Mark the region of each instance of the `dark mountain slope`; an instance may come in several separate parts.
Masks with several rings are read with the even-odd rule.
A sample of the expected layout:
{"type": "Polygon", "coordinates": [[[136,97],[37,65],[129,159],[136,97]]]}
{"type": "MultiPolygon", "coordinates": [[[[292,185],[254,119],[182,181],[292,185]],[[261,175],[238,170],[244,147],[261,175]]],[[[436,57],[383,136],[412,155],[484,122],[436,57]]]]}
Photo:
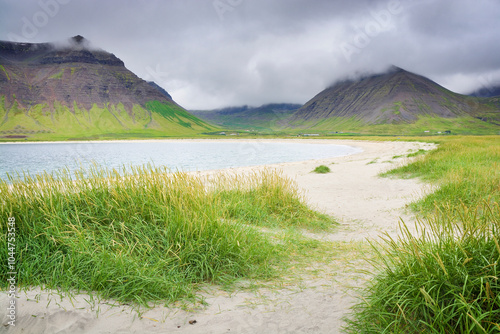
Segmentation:
{"type": "Polygon", "coordinates": [[[485,125],[488,129],[498,121],[498,108],[489,101],[454,93],[426,78],[393,66],[388,72],[381,74],[364,77],[357,80],[348,80],[337,83],[321,92],[309,101],[290,118],[289,124],[296,127],[313,128],[328,130],[338,129],[337,125],[347,126],[351,130],[373,125],[398,124],[411,124],[423,119],[433,119],[443,121],[447,124],[452,124],[453,120],[467,118],[476,119],[480,122],[485,114],[489,115],[488,121],[494,123],[485,125]]]}
{"type": "Polygon", "coordinates": [[[495,86],[484,87],[479,89],[471,94],[469,95],[476,97],[482,97],[486,98],[495,97],[500,97],[500,84],[499,84],[495,86]]]}

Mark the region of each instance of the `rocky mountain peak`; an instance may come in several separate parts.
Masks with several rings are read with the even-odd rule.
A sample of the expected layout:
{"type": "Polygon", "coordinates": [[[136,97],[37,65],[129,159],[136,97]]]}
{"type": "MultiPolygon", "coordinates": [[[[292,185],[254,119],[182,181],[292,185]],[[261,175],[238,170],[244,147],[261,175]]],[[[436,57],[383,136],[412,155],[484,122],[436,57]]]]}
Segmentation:
{"type": "Polygon", "coordinates": [[[91,44],[89,40],[85,39],[84,37],[80,35],[75,35],[77,36],[71,37],[69,40],[71,50],[72,49],[80,50],[83,49],[90,49],[91,44]]]}
{"type": "Polygon", "coordinates": [[[468,99],[445,89],[429,79],[392,65],[388,70],[382,73],[359,77],[354,80],[347,80],[336,83],[318,94],[297,111],[292,120],[298,122],[306,120],[312,123],[321,121],[330,118],[354,119],[365,124],[391,124],[405,122],[414,122],[421,116],[430,117],[454,118],[477,113],[477,107],[468,99]]]}
{"type": "Polygon", "coordinates": [[[77,35],[73,37],[70,39],[76,43],[80,44],[84,41],[86,41],[86,40],[83,36],[79,35],[77,35]]]}
{"type": "Polygon", "coordinates": [[[76,35],[63,43],[17,43],[6,41],[0,41],[0,64],[10,63],[39,65],[71,63],[80,63],[97,64],[115,66],[124,66],[123,61],[118,58],[113,54],[91,46],[91,42],[80,35],[76,35]]]}
{"type": "Polygon", "coordinates": [[[394,73],[403,72],[407,72],[407,71],[395,65],[391,65],[388,70],[387,73],[394,73]]]}
{"type": "Polygon", "coordinates": [[[113,54],[93,46],[89,40],[80,35],[76,35],[63,42],[49,43],[16,43],[4,41],[0,41],[0,83],[0,93],[4,96],[9,106],[16,101],[28,107],[36,104],[45,103],[52,106],[56,102],[71,107],[76,104],[87,109],[91,108],[94,104],[102,106],[108,103],[117,104],[121,102],[129,112],[135,104],[143,105],[149,101],[159,101],[165,103],[174,103],[170,95],[158,86],[149,84],[125,68],[123,61],[118,58],[113,54]]]}

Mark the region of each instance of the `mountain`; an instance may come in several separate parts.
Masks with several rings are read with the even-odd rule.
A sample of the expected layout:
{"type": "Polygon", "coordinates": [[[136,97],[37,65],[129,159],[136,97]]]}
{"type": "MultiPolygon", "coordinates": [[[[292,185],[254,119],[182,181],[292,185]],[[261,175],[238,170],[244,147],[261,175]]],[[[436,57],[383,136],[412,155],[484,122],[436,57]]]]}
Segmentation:
{"type": "Polygon", "coordinates": [[[288,121],[288,125],[300,129],[312,129],[320,131],[349,131],[369,133],[400,133],[415,134],[431,132],[452,131],[462,133],[492,133],[498,133],[500,122],[499,106],[494,101],[457,94],[424,77],[393,66],[387,72],[339,82],[319,93],[298,110],[288,121]]]}
{"type": "Polygon", "coordinates": [[[302,106],[299,104],[273,103],[275,104],[267,104],[257,107],[241,106],[210,110],[190,110],[191,113],[202,119],[222,127],[232,129],[247,129],[263,131],[273,130],[281,126],[282,122],[293,114],[293,113],[302,106]]]}
{"type": "Polygon", "coordinates": [[[59,45],[48,43],[17,43],[0,41],[0,139],[24,138],[32,140],[47,139],[53,140],[139,137],[158,137],[192,135],[207,131],[214,130],[212,126],[188,113],[185,109],[175,103],[167,92],[154,83],[146,82],[127,69],[122,61],[114,55],[103,50],[92,47],[89,41],[81,36],[75,36],[66,43],[59,45]]]}
{"type": "Polygon", "coordinates": [[[483,87],[477,90],[471,94],[469,95],[476,97],[482,97],[486,98],[495,97],[500,97],[500,84],[496,85],[487,87],[483,87]]]}
{"type": "Polygon", "coordinates": [[[157,90],[166,97],[170,100],[172,100],[172,98],[170,94],[164,89],[154,82],[152,81],[148,81],[147,83],[151,86],[157,90]]]}

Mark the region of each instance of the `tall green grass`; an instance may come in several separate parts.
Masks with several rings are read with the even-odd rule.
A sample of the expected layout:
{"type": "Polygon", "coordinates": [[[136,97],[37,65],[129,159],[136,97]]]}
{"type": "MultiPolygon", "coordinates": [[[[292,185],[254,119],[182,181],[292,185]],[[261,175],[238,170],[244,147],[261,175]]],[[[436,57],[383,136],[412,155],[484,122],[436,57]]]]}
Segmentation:
{"type": "Polygon", "coordinates": [[[478,207],[463,206],[442,210],[418,224],[422,235],[415,237],[403,223],[403,235],[395,240],[387,236],[375,247],[379,252],[379,260],[383,265],[383,270],[365,290],[363,296],[364,301],[355,307],[356,314],[349,322],[347,333],[500,333],[500,286],[498,282],[500,271],[500,208],[498,203],[490,204],[486,202],[483,207],[485,211],[478,213],[478,207]]]}
{"type": "Polygon", "coordinates": [[[315,230],[329,230],[332,226],[332,218],[327,215],[309,209],[296,184],[288,179],[284,179],[279,173],[266,171],[263,175],[260,171],[244,175],[231,175],[227,179],[227,175],[221,174],[214,180],[218,195],[221,200],[221,205],[229,219],[237,219],[245,223],[257,226],[275,228],[289,228],[315,230]]]}
{"type": "Polygon", "coordinates": [[[413,209],[425,215],[417,224],[418,233],[414,235],[406,225],[402,222],[402,235],[395,240],[386,235],[382,242],[372,244],[379,255],[377,265],[381,270],[362,293],[362,302],[355,307],[355,311],[345,330],[350,333],[500,333],[500,291],[498,262],[500,258],[500,173],[498,167],[500,160],[500,142],[497,137],[458,137],[441,142],[439,148],[409,164],[385,174],[411,177],[418,176],[437,185],[438,190],[412,205],[413,209]]]}
{"type": "MultiPolygon", "coordinates": [[[[159,300],[169,302],[194,296],[199,283],[207,282],[222,283],[229,282],[239,277],[260,278],[272,277],[283,263],[292,244],[276,242],[271,236],[254,227],[268,224],[286,227],[306,227],[309,220],[319,222],[313,228],[327,228],[332,226],[332,219],[307,209],[294,183],[274,170],[246,175],[218,176],[210,178],[180,172],[170,173],[164,168],[145,166],[116,171],[95,166],[87,170],[79,170],[73,176],[66,170],[38,176],[11,177],[10,182],[0,181],[1,202],[0,221],[1,226],[0,249],[7,249],[7,227],[8,217],[16,218],[16,235],[18,283],[22,286],[39,286],[76,291],[96,292],[104,297],[144,304],[159,300]]],[[[7,251],[0,253],[1,272],[0,279],[6,285],[7,251]]]]}
{"type": "Polygon", "coordinates": [[[460,137],[440,141],[438,149],[420,157],[414,162],[402,167],[390,171],[385,175],[393,175],[407,177],[419,177],[423,180],[439,185],[439,189],[411,206],[417,211],[431,212],[435,205],[441,206],[446,205],[458,206],[462,203],[472,206],[476,205],[485,200],[498,201],[500,197],[500,136],[490,136],[488,137],[460,137]]]}

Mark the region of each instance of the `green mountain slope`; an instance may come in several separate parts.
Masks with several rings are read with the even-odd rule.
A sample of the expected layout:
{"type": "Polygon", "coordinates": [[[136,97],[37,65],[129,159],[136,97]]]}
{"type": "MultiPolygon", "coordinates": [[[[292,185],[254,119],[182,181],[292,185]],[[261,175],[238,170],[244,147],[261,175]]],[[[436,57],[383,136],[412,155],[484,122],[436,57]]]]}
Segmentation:
{"type": "Polygon", "coordinates": [[[74,140],[97,139],[132,138],[158,138],[176,136],[190,136],[207,131],[213,131],[213,127],[191,115],[178,106],[157,101],[149,101],[143,106],[134,103],[131,111],[127,111],[122,103],[116,104],[106,104],[99,107],[96,103],[89,109],[78,107],[75,102],[73,109],[56,101],[51,108],[46,104],[36,104],[27,109],[19,107],[17,102],[9,108],[5,108],[5,97],[0,97],[0,118],[2,122],[0,129],[0,137],[5,140],[21,139],[40,140],[74,140]]]}
{"type": "Polygon", "coordinates": [[[112,54],[101,50],[90,49],[86,40],[79,36],[75,36],[66,47],[56,47],[47,43],[39,44],[0,42],[0,140],[50,140],[112,138],[128,138],[186,136],[193,136],[206,131],[214,131],[214,127],[190,114],[172,100],[168,93],[153,83],[146,82],[124,67],[123,62],[112,54]]]}

